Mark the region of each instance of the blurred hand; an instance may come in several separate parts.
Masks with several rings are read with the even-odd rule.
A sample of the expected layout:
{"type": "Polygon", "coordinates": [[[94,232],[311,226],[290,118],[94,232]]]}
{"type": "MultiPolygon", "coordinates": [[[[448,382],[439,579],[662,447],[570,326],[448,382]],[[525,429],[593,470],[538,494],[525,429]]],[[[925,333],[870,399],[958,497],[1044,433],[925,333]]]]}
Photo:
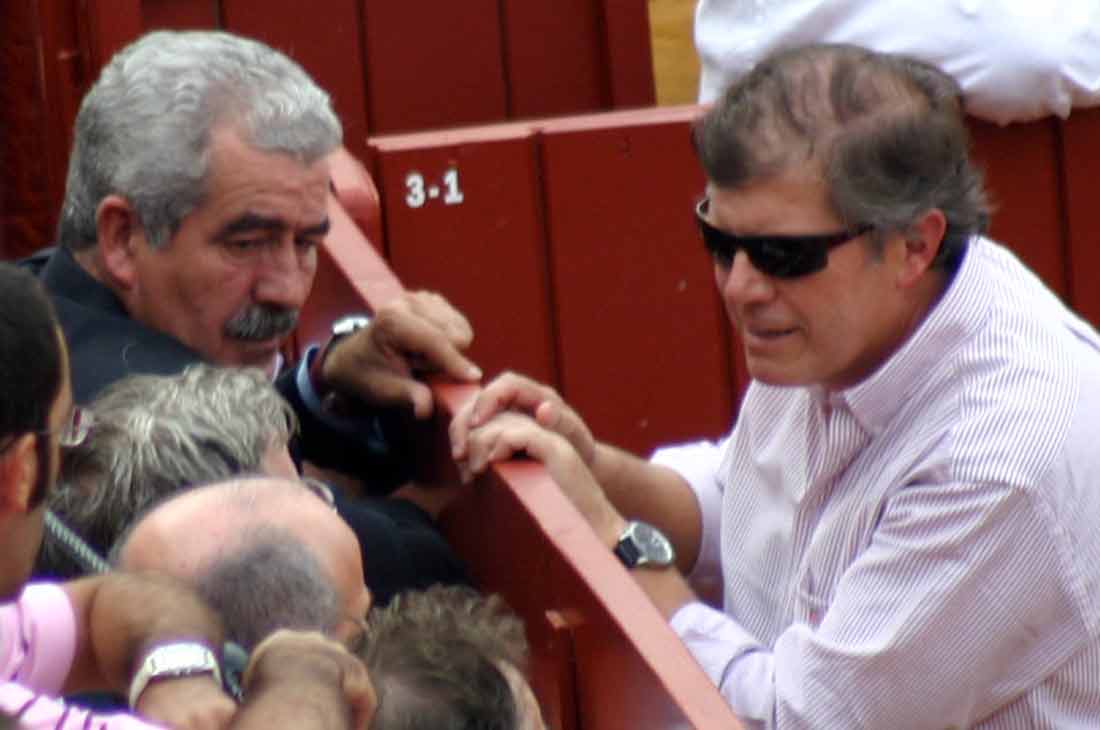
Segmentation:
{"type": "Polygon", "coordinates": [[[577,413],[569,407],[555,390],[516,373],[501,374],[459,409],[452,420],[449,431],[452,447],[452,455],[458,464],[464,480],[468,480],[485,469],[489,463],[483,459],[484,453],[471,451],[469,444],[471,431],[484,425],[498,414],[507,411],[515,411],[531,417],[543,428],[554,432],[567,440],[585,466],[592,467],[596,456],[596,442],[587,426],[577,413]]]}
{"type": "Polygon", "coordinates": [[[430,292],[408,292],[376,311],[369,326],[347,337],[334,346],[325,358],[321,375],[326,383],[340,392],[353,394],[369,402],[384,405],[410,405],[418,419],[431,415],[433,405],[430,389],[414,377],[417,372],[437,371],[464,382],[475,382],[481,377],[481,370],[460,352],[469,346],[473,339],[473,331],[467,319],[440,295],[430,292]]]}
{"type": "Polygon", "coordinates": [[[518,454],[524,454],[542,463],[564,494],[570,500],[601,539],[610,546],[615,545],[627,523],[607,498],[594,476],[570,442],[560,434],[542,425],[530,417],[516,412],[504,411],[497,414],[467,434],[466,445],[469,463],[484,468],[492,462],[507,460],[518,454]]]}
{"type": "Polygon", "coordinates": [[[253,650],[242,680],[246,698],[253,692],[280,692],[283,687],[292,686],[299,690],[309,686],[321,686],[335,690],[344,698],[352,719],[351,727],[361,729],[368,728],[377,706],[377,698],[363,662],[346,650],[344,645],[317,632],[296,631],[283,629],[272,633],[253,650]]]}
{"type": "Polygon", "coordinates": [[[158,678],[149,683],[139,697],[135,711],[148,720],[168,727],[186,730],[222,730],[229,727],[237,706],[210,674],[174,678],[158,678]]]}

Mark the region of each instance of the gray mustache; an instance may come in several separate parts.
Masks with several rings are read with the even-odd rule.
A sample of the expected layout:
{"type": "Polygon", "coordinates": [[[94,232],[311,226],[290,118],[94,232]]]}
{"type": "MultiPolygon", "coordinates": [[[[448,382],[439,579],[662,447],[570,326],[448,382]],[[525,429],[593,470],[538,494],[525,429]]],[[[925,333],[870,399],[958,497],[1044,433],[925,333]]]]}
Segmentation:
{"type": "Polygon", "coordinates": [[[288,334],[295,328],[299,315],[298,310],[266,305],[255,304],[250,306],[230,319],[224,326],[224,332],[228,337],[241,340],[262,341],[288,334]]]}

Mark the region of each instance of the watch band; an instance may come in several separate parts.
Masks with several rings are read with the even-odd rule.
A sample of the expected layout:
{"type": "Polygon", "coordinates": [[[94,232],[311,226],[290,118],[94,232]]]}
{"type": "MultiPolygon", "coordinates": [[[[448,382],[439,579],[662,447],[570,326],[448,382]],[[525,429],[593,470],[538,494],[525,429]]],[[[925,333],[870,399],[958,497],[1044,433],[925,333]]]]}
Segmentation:
{"type": "Polygon", "coordinates": [[[168,677],[183,677],[204,674],[211,674],[220,687],[222,683],[222,676],[217,658],[207,646],[196,642],[178,642],[165,644],[156,647],[146,655],[132,681],[129,689],[128,700],[131,709],[135,708],[137,702],[149,683],[156,679],[168,677]]]}
{"type": "Polygon", "coordinates": [[[330,338],[319,350],[314,356],[309,366],[309,377],[315,391],[322,400],[330,392],[322,377],[324,362],[334,345],[354,333],[369,326],[371,319],[370,315],[363,313],[342,316],[334,321],[331,327],[330,338]]]}

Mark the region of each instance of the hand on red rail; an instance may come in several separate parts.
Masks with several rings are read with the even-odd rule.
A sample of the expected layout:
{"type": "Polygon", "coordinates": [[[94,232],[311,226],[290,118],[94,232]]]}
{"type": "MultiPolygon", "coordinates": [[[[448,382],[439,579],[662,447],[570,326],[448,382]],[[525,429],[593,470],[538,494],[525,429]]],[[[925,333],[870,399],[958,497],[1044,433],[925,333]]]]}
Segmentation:
{"type": "Polygon", "coordinates": [[[416,417],[425,418],[431,414],[433,407],[431,390],[416,378],[417,373],[438,371],[463,382],[476,382],[481,376],[481,370],[462,353],[473,341],[473,331],[467,319],[442,296],[432,292],[409,292],[379,308],[369,325],[331,346],[324,356],[320,376],[327,385],[342,393],[353,394],[371,403],[389,405],[406,404],[411,406],[416,417]]]}
{"type": "Polygon", "coordinates": [[[592,468],[596,457],[596,441],[580,416],[551,388],[519,374],[508,372],[499,376],[481,390],[456,413],[450,425],[452,455],[459,465],[464,478],[472,477],[485,469],[487,463],[470,451],[469,444],[471,431],[480,427],[502,412],[513,411],[530,416],[538,425],[563,437],[573,448],[585,466],[592,468]]]}

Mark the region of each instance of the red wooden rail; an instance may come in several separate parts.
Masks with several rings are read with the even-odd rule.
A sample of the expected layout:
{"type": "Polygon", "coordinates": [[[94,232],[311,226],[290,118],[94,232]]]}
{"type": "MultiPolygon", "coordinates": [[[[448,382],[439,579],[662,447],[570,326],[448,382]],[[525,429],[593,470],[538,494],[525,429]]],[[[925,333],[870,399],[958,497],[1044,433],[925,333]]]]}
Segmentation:
{"type": "MultiPolygon", "coordinates": [[[[682,727],[731,729],[739,726],[720,695],[631,577],[599,541],[542,468],[531,462],[504,463],[466,490],[442,516],[445,530],[483,589],[501,593],[525,619],[533,651],[533,684],[551,728],[566,730],[608,730],[682,727]]],[[[329,201],[333,226],[320,259],[317,279],[294,342],[295,348],[323,338],[329,322],[336,314],[365,307],[374,308],[403,289],[335,196],[329,201]]],[[[446,421],[474,387],[433,384],[438,406],[433,458],[444,476],[453,476],[445,436],[446,421]]],[[[352,208],[370,198],[353,167],[338,167],[337,191],[357,191],[352,208]]]]}

